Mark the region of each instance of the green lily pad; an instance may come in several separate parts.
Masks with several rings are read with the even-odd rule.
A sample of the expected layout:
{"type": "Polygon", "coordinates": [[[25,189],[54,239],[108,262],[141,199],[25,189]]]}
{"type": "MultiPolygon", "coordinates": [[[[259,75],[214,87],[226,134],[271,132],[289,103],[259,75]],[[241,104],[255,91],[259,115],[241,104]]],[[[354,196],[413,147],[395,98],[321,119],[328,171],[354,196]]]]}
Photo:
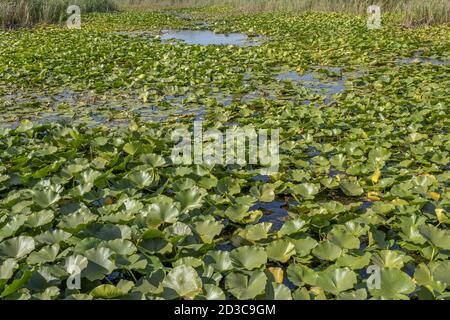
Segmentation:
{"type": "Polygon", "coordinates": [[[188,298],[192,298],[201,293],[202,291],[202,282],[197,273],[195,269],[189,266],[182,265],[174,268],[167,275],[163,282],[163,286],[172,289],[181,297],[188,298]]]}
{"type": "Polygon", "coordinates": [[[253,246],[254,247],[246,246],[241,247],[237,248],[232,251],[230,257],[235,268],[251,270],[258,268],[267,263],[267,254],[264,248],[253,246]]]}
{"type": "Polygon", "coordinates": [[[235,272],[231,273],[226,277],[225,282],[225,286],[233,296],[240,300],[247,300],[252,299],[259,295],[263,293],[265,289],[267,278],[264,272],[259,271],[255,271],[248,274],[239,273],[235,272]]]}
{"type": "Polygon", "coordinates": [[[0,245],[0,256],[19,259],[27,255],[35,249],[35,242],[33,238],[28,236],[21,236],[13,238],[3,241],[0,245]]]}
{"type": "Polygon", "coordinates": [[[266,247],[267,255],[269,259],[281,262],[286,262],[296,253],[295,249],[295,245],[291,242],[287,240],[277,240],[272,242],[266,247]]]}

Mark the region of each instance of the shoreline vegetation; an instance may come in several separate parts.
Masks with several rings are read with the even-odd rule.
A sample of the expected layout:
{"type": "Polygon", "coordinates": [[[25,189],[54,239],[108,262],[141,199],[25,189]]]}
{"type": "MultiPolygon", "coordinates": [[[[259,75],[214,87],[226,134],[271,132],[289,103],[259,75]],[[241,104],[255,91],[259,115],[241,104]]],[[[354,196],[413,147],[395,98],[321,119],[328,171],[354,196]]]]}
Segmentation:
{"type": "Polygon", "coordinates": [[[373,4],[379,5],[383,13],[388,13],[396,16],[400,24],[407,26],[423,25],[446,24],[450,22],[450,0],[380,0],[376,1],[368,0],[245,0],[0,0],[0,27],[5,28],[30,27],[36,24],[60,23],[68,17],[66,10],[69,5],[79,5],[84,13],[95,12],[128,11],[143,11],[176,9],[197,8],[209,6],[225,6],[238,13],[247,12],[288,11],[301,12],[311,11],[348,13],[361,15],[365,15],[368,7],[373,4]]]}
{"type": "Polygon", "coordinates": [[[60,23],[66,20],[69,15],[67,13],[67,8],[71,5],[78,5],[83,13],[98,12],[109,12],[117,9],[116,4],[111,0],[0,0],[0,27],[5,28],[9,28],[30,27],[37,24],[41,24],[60,23]]]}

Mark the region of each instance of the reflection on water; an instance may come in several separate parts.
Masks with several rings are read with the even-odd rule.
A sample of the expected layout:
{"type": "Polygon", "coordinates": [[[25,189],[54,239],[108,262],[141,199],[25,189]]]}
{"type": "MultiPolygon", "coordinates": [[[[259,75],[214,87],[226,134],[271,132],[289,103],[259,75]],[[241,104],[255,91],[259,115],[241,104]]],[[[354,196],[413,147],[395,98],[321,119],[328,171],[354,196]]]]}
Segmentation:
{"type": "Polygon", "coordinates": [[[240,33],[234,33],[226,34],[216,33],[212,31],[206,30],[178,30],[176,31],[167,31],[162,34],[161,39],[164,43],[171,43],[175,40],[179,40],[187,44],[194,45],[225,45],[248,46],[256,46],[261,44],[261,38],[250,39],[247,35],[240,33]]]}
{"type": "Polygon", "coordinates": [[[343,93],[346,89],[345,83],[347,80],[347,76],[342,75],[340,67],[316,67],[313,71],[303,74],[293,71],[284,72],[277,74],[275,78],[280,81],[289,81],[300,84],[304,87],[327,97],[337,94],[343,93]]]}
{"type": "Polygon", "coordinates": [[[418,54],[411,58],[402,58],[398,60],[399,65],[420,64],[429,64],[437,66],[449,66],[450,64],[450,60],[438,59],[434,58],[422,57],[418,54]]]}

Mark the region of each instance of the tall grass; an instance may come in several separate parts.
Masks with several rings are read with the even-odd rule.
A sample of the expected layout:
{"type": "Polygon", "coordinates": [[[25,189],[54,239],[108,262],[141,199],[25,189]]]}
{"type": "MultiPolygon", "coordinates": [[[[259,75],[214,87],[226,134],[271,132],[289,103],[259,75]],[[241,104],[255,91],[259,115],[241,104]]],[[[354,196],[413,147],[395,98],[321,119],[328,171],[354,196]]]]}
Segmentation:
{"type": "Polygon", "coordinates": [[[66,11],[69,5],[77,5],[81,7],[82,12],[101,12],[114,10],[116,7],[113,0],[0,0],[0,26],[4,28],[24,27],[28,27],[38,23],[48,23],[59,22],[63,20],[67,17],[66,11]]]}
{"type": "Polygon", "coordinates": [[[407,25],[422,24],[427,24],[450,23],[450,0],[116,0],[121,8],[143,10],[149,10],[169,8],[177,8],[200,7],[212,5],[229,5],[241,12],[244,11],[252,12],[259,11],[275,11],[279,10],[288,11],[325,11],[342,12],[360,14],[365,14],[368,6],[375,4],[380,6],[383,13],[394,13],[399,17],[400,21],[407,25]]]}

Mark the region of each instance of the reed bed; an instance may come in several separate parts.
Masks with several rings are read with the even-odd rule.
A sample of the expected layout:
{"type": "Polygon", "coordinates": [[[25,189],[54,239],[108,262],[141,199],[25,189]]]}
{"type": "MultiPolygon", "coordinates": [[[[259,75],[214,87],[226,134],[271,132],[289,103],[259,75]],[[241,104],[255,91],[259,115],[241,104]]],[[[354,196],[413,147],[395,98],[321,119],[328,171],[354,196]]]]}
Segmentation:
{"type": "Polygon", "coordinates": [[[6,28],[29,27],[39,23],[51,23],[60,22],[67,18],[67,9],[69,5],[79,5],[83,13],[92,12],[102,12],[111,11],[116,9],[116,4],[111,0],[0,0],[0,26],[6,28]]]}
{"type": "Polygon", "coordinates": [[[156,10],[170,8],[174,9],[221,5],[230,6],[240,12],[291,11],[310,11],[341,12],[359,14],[365,14],[368,6],[375,4],[380,6],[383,13],[391,13],[396,15],[401,23],[408,25],[450,23],[450,0],[116,0],[119,7],[125,10],[156,10]]]}

